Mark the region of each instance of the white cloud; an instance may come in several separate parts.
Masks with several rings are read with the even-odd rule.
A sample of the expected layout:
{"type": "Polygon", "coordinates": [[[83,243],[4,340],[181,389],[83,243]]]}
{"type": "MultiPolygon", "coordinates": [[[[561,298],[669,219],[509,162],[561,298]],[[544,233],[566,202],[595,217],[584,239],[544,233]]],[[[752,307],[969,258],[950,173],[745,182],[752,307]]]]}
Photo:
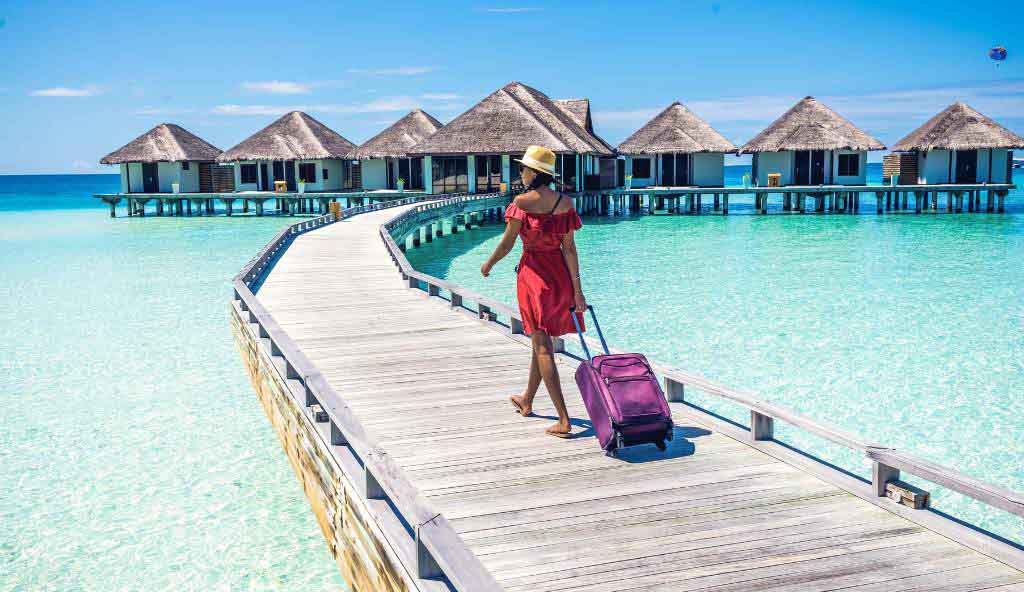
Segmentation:
{"type": "Polygon", "coordinates": [[[421,95],[421,99],[430,100],[440,100],[445,101],[454,100],[462,98],[460,95],[453,93],[425,93],[421,95]]]}
{"type": "Polygon", "coordinates": [[[403,111],[414,109],[418,104],[412,97],[400,96],[377,99],[368,102],[348,104],[319,104],[282,106],[226,104],[215,106],[211,112],[221,115],[243,116],[264,115],[280,115],[293,111],[302,111],[320,113],[340,113],[344,114],[375,113],[403,111]]]}
{"type": "Polygon", "coordinates": [[[54,97],[85,97],[94,96],[102,93],[102,89],[95,85],[86,85],[88,86],[77,88],[59,86],[51,88],[34,90],[29,93],[31,96],[54,97]]]}
{"type": "Polygon", "coordinates": [[[500,8],[487,8],[483,9],[485,12],[507,14],[519,13],[536,12],[542,11],[544,8],[536,7],[504,7],[500,8]]]}
{"type": "Polygon", "coordinates": [[[400,67],[375,69],[349,69],[348,73],[361,74],[379,75],[386,76],[406,76],[423,74],[432,72],[438,69],[436,66],[398,66],[400,67]]]}
{"type": "Polygon", "coordinates": [[[274,81],[250,82],[244,82],[240,85],[245,90],[262,93],[295,95],[296,94],[308,94],[312,89],[313,84],[302,83],[291,81],[284,81],[272,80],[274,81]]]}

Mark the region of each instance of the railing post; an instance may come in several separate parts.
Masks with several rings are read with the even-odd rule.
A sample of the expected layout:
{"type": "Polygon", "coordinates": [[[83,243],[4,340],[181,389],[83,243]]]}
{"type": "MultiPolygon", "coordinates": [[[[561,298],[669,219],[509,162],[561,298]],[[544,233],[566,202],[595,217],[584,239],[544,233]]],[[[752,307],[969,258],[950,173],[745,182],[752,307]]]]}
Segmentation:
{"type": "Polygon", "coordinates": [[[558,353],[565,352],[565,343],[563,337],[552,337],[553,352],[558,353]]]}
{"type": "Polygon", "coordinates": [[[900,470],[877,461],[872,461],[872,487],[875,495],[879,497],[887,497],[886,486],[889,482],[897,481],[900,476],[900,470]]]}
{"type": "Polygon", "coordinates": [[[755,441],[773,440],[774,423],[772,417],[765,415],[751,409],[751,424],[750,431],[751,439],[755,441]]]}
{"type": "Polygon", "coordinates": [[[334,421],[331,421],[330,428],[330,436],[331,444],[340,446],[343,445],[347,445],[348,443],[347,439],[338,427],[334,421]]]}
{"type": "Polygon", "coordinates": [[[428,283],[427,287],[428,295],[434,297],[439,296],[440,290],[439,286],[432,284],[428,283]]]}
{"type": "Polygon", "coordinates": [[[450,308],[461,308],[463,304],[463,299],[461,295],[453,292],[451,295],[450,304],[450,308]]]}
{"type": "Polygon", "coordinates": [[[665,377],[664,382],[666,395],[666,399],[671,402],[684,402],[684,384],[677,381],[669,377],[665,377]]]}
{"type": "Polygon", "coordinates": [[[364,471],[365,499],[384,499],[386,495],[383,489],[368,467],[364,467],[364,471]]]}
{"type": "Polygon", "coordinates": [[[415,531],[416,549],[416,568],[418,577],[426,579],[433,578],[441,578],[444,574],[440,567],[424,544],[422,538],[422,531],[426,524],[417,526],[415,531]]]}
{"type": "Polygon", "coordinates": [[[516,317],[512,316],[510,319],[510,333],[515,335],[516,334],[524,334],[524,327],[522,321],[516,317]]]}

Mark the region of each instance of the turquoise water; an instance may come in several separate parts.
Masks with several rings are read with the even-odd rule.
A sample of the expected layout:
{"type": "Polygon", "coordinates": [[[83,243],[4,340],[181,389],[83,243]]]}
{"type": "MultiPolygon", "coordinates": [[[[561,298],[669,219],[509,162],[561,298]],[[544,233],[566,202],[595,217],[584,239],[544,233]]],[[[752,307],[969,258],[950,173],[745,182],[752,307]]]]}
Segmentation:
{"type": "Polygon", "coordinates": [[[231,276],[289,220],[282,218],[107,218],[104,204],[96,204],[91,193],[117,191],[117,176],[0,177],[0,364],[4,376],[0,422],[0,525],[0,590],[339,590],[344,585],[303,494],[249,384],[231,337],[228,310],[231,276]]]}
{"type": "MultiPolygon", "coordinates": [[[[1024,491],[1024,197],[1020,192],[1011,195],[1007,214],[874,215],[874,199],[862,202],[862,215],[751,215],[750,199],[732,206],[730,215],[588,218],[578,236],[585,293],[598,312],[609,340],[622,348],[643,351],[664,362],[760,393],[763,398],[792,407],[803,414],[1020,491],[1024,491]]],[[[495,226],[438,240],[406,254],[418,269],[514,304],[514,268],[518,250],[497,266],[488,280],[479,275],[479,266],[495,247],[502,228],[495,226]]],[[[1024,521],[929,485],[936,507],[1018,541],[1024,541],[1024,521]]],[[[778,427],[779,437],[865,477],[871,473],[868,463],[816,438],[778,427]]],[[[740,409],[688,391],[687,396],[745,424],[748,419],[740,409]]],[[[737,167],[729,170],[734,183],[743,171],[737,167]]],[[[878,166],[868,169],[878,181],[878,166]]]]}

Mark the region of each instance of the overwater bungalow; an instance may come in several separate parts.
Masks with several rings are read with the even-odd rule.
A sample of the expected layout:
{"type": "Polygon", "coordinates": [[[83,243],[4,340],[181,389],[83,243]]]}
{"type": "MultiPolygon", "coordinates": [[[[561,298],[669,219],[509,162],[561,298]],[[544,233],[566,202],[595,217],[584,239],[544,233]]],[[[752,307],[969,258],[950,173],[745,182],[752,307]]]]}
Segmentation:
{"type": "Polygon", "coordinates": [[[962,102],[955,102],[892,146],[893,154],[886,157],[885,175],[897,175],[902,183],[937,184],[1012,183],[1013,149],[1024,149],[1024,138],[1016,134],[962,102]]]}
{"type": "Polygon", "coordinates": [[[740,154],[753,153],[752,168],[753,184],[764,187],[776,184],[781,186],[834,185],[866,185],[867,151],[886,149],[884,145],[858,128],[834,111],[809,95],[800,101],[740,149],[740,154]]]}
{"type": "Polygon", "coordinates": [[[443,124],[420,108],[409,113],[351,152],[348,158],[359,162],[359,168],[362,190],[385,189],[398,189],[399,180],[403,181],[405,189],[424,190],[424,159],[420,156],[409,156],[409,149],[441,128],[443,124]]]}
{"type": "Polygon", "coordinates": [[[221,150],[176,124],[162,123],[101,159],[100,164],[120,165],[121,193],[173,193],[177,183],[177,191],[182,193],[208,191],[214,190],[208,168],[221,155],[221,150]]]}
{"type": "Polygon", "coordinates": [[[274,181],[286,181],[288,191],[297,191],[298,181],[305,181],[305,191],[335,191],[351,187],[351,166],[346,157],[357,146],[306,113],[291,111],[219,156],[218,162],[231,164],[234,168],[234,191],[274,191],[274,181]]]}
{"type": "Polygon", "coordinates": [[[631,187],[663,186],[678,187],[688,186],[721,187],[724,183],[724,153],[735,153],[736,147],[706,122],[679,102],[674,102],[639,129],[618,146],[618,152],[625,156],[625,175],[631,175],[631,187]]]}
{"type": "Polygon", "coordinates": [[[427,191],[434,194],[457,192],[485,193],[499,190],[502,183],[509,183],[519,178],[519,166],[513,159],[520,157],[528,146],[534,144],[546,146],[556,153],[560,184],[567,192],[616,186],[616,165],[613,148],[593,131],[589,99],[554,100],[537,90],[518,82],[512,82],[493,93],[409,150],[410,156],[423,156],[427,191]]]}

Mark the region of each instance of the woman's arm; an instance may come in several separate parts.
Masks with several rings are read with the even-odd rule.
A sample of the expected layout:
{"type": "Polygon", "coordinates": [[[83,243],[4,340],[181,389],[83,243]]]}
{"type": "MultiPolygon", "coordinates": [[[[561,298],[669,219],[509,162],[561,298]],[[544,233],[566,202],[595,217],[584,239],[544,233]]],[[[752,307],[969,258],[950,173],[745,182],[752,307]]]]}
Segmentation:
{"type": "Polygon", "coordinates": [[[579,268],[578,254],[574,239],[574,232],[570,230],[562,239],[562,252],[571,278],[574,291],[574,298],[577,309],[583,311],[587,306],[585,298],[582,291],[579,268]]]}
{"type": "Polygon", "coordinates": [[[492,254],[485,263],[481,266],[481,273],[484,277],[488,277],[493,266],[510,253],[516,242],[522,222],[512,217],[508,221],[504,232],[499,243],[492,254]]]}

